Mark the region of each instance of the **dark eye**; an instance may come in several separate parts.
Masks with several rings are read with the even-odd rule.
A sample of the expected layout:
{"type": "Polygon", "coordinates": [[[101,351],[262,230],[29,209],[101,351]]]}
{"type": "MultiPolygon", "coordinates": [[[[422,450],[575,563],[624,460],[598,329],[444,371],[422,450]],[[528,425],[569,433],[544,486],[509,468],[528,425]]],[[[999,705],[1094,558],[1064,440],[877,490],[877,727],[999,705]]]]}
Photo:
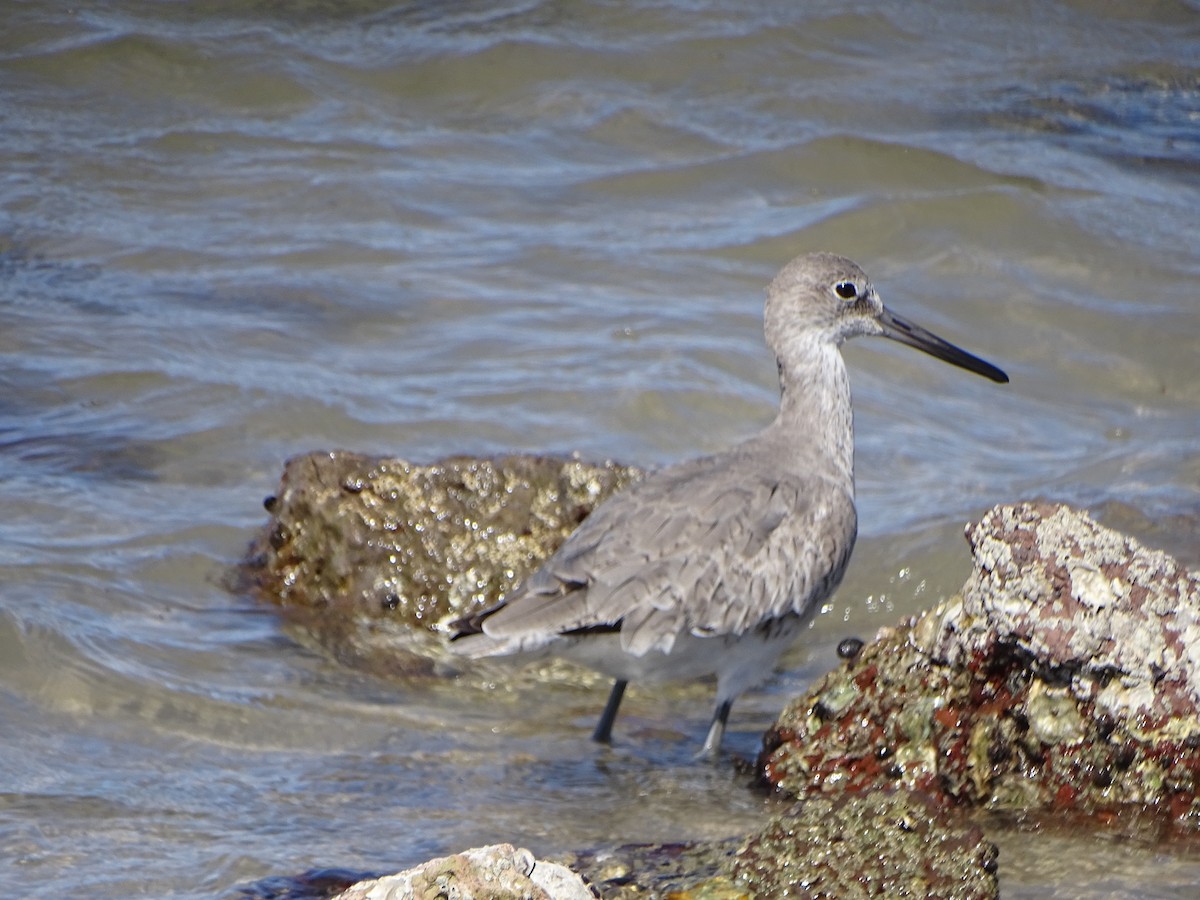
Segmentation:
{"type": "Polygon", "coordinates": [[[858,290],[856,285],[852,282],[841,282],[835,285],[834,289],[838,296],[846,300],[850,300],[855,299],[858,295],[858,290]]]}

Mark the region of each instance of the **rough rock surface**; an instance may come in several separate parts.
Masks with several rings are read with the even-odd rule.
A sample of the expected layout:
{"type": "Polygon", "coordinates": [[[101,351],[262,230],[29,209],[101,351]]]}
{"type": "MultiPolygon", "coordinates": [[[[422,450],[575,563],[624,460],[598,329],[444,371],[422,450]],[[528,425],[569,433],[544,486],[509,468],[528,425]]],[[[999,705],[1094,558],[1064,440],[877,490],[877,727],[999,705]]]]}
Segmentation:
{"type": "Polygon", "coordinates": [[[254,542],[237,575],[238,587],[288,608],[291,620],[344,662],[383,673],[420,671],[440,651],[442,640],[431,635],[439,622],[494,603],[558,547],[598,503],[639,476],[638,470],[610,463],[595,465],[573,459],[521,456],[486,459],[458,457],[425,466],[343,452],[323,452],[296,457],[287,463],[277,494],[265,502],[272,518],[254,542]]]}
{"type": "Polygon", "coordinates": [[[747,886],[751,897],[845,898],[928,898],[932,900],[984,900],[998,896],[996,846],[985,839],[980,828],[968,826],[924,796],[905,791],[882,791],[863,796],[809,797],[783,816],[774,817],[762,831],[751,837],[737,853],[732,866],[736,883],[747,886]]]}
{"type": "Polygon", "coordinates": [[[977,564],[962,592],[961,604],[950,604],[925,650],[935,658],[960,667],[981,656],[993,656],[1002,643],[1032,656],[1043,668],[1059,671],[1073,696],[1149,740],[1200,738],[1200,575],[1189,573],[1164,553],[1145,549],[1132,539],[1097,525],[1087,516],[1063,506],[1028,505],[997,507],[967,533],[977,564]]]}
{"type": "Polygon", "coordinates": [[[602,900],[633,900],[644,897],[669,897],[675,900],[746,900],[750,898],[844,898],[848,900],[878,897],[940,898],[944,900],[990,900],[997,896],[997,849],[978,828],[963,821],[952,811],[938,808],[927,796],[890,789],[868,795],[813,796],[770,818],[764,828],[746,838],[693,844],[630,845],[601,853],[577,855],[569,864],[583,874],[602,900]]]}
{"type": "Polygon", "coordinates": [[[435,859],[401,873],[358,883],[337,896],[337,900],[420,900],[452,897],[456,900],[593,900],[593,895],[581,877],[563,866],[535,859],[531,851],[515,848],[509,844],[499,844],[465,851],[456,855],[435,859]]]}
{"type": "Polygon", "coordinates": [[[998,506],[967,532],[977,565],[961,594],[899,627],[884,630],[845,666],[826,676],[805,696],[791,703],[767,737],[758,763],[767,782],[798,797],[815,792],[871,790],[900,784],[954,802],[1004,809],[1071,811],[1107,820],[1138,807],[1169,815],[1177,825],[1200,825],[1200,721],[1197,710],[1200,582],[1166,556],[1098,525],[1082,513],[1050,504],[998,506]]]}

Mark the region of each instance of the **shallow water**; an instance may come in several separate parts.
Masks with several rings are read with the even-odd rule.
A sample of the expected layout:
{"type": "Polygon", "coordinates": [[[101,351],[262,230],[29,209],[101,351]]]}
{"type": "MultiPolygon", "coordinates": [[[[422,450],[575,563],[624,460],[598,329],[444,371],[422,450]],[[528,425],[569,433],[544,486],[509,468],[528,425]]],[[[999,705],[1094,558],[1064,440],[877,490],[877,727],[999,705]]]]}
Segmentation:
{"type": "MultiPolygon", "coordinates": [[[[1116,514],[1193,564],[1200,488],[1200,67],[1200,8],[1188,3],[855,4],[609,3],[151,3],[61,4],[37,0],[6,8],[0,42],[0,640],[0,884],[6,894],[230,896],[257,879],[327,865],[380,870],[501,838],[547,853],[608,842],[726,836],[753,826],[764,805],[730,770],[687,763],[708,720],[709,689],[632,690],[611,751],[587,742],[604,689],[500,669],[451,683],[373,681],[312,652],[270,612],[224,590],[222,577],[266,517],[260,505],[289,455],[329,446],[429,460],[451,453],[569,452],[649,466],[720,448],[770,420],[777,388],[761,334],[762,287],[798,251],[832,249],[862,262],[894,309],[1007,369],[1013,382],[1002,388],[895,345],[864,341],[847,348],[856,395],[861,540],[847,580],[778,678],[735,708],[728,746],[747,755],[783,701],[828,665],[841,635],[869,633],[956,590],[970,568],[961,525],[996,502],[1042,495],[1116,514]]],[[[1006,897],[1194,896],[1200,860],[1149,845],[1010,836],[1000,862],[1006,897]]]]}

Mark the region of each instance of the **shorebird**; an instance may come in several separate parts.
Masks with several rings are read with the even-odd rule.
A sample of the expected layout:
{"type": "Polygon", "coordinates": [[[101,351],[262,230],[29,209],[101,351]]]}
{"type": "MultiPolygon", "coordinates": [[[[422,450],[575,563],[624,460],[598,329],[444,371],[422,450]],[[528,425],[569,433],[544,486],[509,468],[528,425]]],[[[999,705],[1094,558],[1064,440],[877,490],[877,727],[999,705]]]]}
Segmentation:
{"type": "Polygon", "coordinates": [[[716,675],[716,704],[700,756],[718,754],[731,706],[740,694],[765,678],[806,621],[840,583],[856,539],[851,390],[840,346],[851,337],[874,335],[893,339],[997,382],[1008,382],[1005,372],[890,312],[859,265],[830,253],[798,256],[769,285],[765,308],[765,337],[778,365],[781,399],[778,415],[763,431],[726,451],[666,467],[604,501],[536,572],[498,605],[454,623],[456,650],[470,656],[558,654],[616,679],[592,738],[607,743],[628,681],[656,682],[716,675]]]}

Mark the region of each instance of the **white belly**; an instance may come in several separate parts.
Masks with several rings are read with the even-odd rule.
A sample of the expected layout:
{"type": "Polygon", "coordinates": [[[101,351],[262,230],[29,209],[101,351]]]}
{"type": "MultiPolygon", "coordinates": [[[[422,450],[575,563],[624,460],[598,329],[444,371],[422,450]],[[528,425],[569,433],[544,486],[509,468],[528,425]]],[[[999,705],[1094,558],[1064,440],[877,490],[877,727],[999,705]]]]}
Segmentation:
{"type": "Polygon", "coordinates": [[[593,634],[559,638],[548,649],[555,654],[606,674],[614,678],[637,683],[657,683],[716,675],[728,692],[736,694],[764,680],[772,671],[780,655],[792,643],[802,624],[798,617],[790,616],[741,634],[702,637],[687,633],[678,635],[669,653],[652,650],[639,657],[622,651],[619,634],[593,634]]]}

